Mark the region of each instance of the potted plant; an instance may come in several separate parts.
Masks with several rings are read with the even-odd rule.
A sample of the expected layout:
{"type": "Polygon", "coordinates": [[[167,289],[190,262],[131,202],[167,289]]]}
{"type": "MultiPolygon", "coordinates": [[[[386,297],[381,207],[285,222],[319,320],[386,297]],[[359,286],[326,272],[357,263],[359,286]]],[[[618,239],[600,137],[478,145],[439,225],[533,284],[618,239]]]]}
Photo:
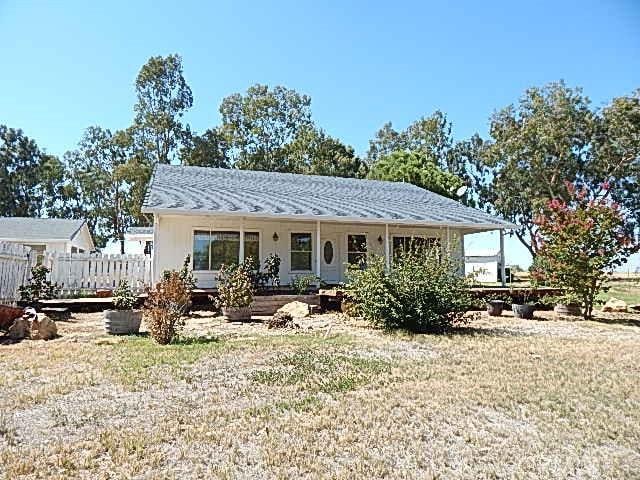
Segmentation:
{"type": "Polygon", "coordinates": [[[232,321],[243,321],[251,319],[251,305],[253,302],[254,292],[252,280],[250,273],[243,266],[231,265],[230,266],[222,265],[218,275],[218,293],[217,304],[226,318],[232,321]]]}
{"type": "Polygon", "coordinates": [[[487,313],[491,316],[501,316],[502,314],[505,303],[505,297],[501,295],[497,294],[495,295],[490,295],[485,298],[486,303],[487,313]]]}
{"type": "Polygon", "coordinates": [[[142,318],[142,311],[133,309],[138,297],[133,293],[129,283],[125,280],[121,280],[118,286],[114,292],[113,300],[114,310],[104,310],[104,324],[106,332],[110,334],[133,334],[139,332],[140,325],[142,318]]]}
{"type": "Polygon", "coordinates": [[[512,304],[512,310],[516,318],[527,319],[532,319],[534,314],[535,306],[531,303],[528,302],[529,298],[531,294],[531,290],[525,289],[516,303],[515,299],[512,304]],[[520,299],[522,300],[522,303],[519,303],[520,299]]]}
{"type": "Polygon", "coordinates": [[[549,301],[554,304],[554,313],[558,316],[579,316],[582,314],[581,305],[581,300],[575,293],[564,293],[563,295],[555,296],[549,298],[549,301]]]}

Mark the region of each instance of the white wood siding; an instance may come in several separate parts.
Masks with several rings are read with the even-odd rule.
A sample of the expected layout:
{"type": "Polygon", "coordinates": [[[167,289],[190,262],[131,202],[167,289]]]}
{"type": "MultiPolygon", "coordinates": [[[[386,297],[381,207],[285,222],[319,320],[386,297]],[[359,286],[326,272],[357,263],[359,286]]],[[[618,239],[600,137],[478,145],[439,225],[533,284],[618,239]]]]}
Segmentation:
{"type": "MultiPolygon", "coordinates": [[[[164,269],[180,269],[185,257],[193,254],[193,230],[225,230],[240,231],[242,221],[239,217],[168,215],[161,215],[156,223],[156,241],[154,245],[154,279],[157,280],[164,269]]],[[[318,253],[323,254],[316,244],[316,222],[306,222],[262,220],[246,217],[244,221],[244,231],[258,231],[260,235],[260,247],[261,263],[269,253],[277,253],[281,259],[280,275],[282,284],[286,286],[297,273],[290,271],[290,233],[308,232],[312,234],[312,269],[315,269],[318,253]],[[273,233],[278,233],[278,241],[274,242],[273,233]]],[[[326,222],[321,224],[321,245],[329,238],[335,238],[338,243],[339,280],[344,281],[344,272],[347,259],[347,234],[366,234],[368,251],[384,256],[385,224],[350,224],[326,222]],[[382,237],[382,242],[378,242],[378,237],[382,237]]],[[[389,237],[391,243],[393,235],[419,235],[440,238],[442,244],[446,245],[447,237],[446,228],[432,228],[400,226],[389,224],[389,237]]],[[[211,288],[215,286],[216,272],[209,271],[194,272],[199,288],[211,288]]],[[[451,250],[457,258],[462,258],[462,236],[458,230],[450,229],[451,250]]]]}

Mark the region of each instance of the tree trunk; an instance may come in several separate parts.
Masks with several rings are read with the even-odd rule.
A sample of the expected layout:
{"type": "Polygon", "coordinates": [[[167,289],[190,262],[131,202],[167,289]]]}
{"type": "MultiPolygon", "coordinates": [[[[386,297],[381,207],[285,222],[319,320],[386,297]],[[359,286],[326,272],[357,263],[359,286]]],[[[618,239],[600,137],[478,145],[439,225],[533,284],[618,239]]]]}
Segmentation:
{"type": "Polygon", "coordinates": [[[120,241],[120,252],[121,254],[125,254],[125,242],[124,238],[121,238],[120,241]]]}

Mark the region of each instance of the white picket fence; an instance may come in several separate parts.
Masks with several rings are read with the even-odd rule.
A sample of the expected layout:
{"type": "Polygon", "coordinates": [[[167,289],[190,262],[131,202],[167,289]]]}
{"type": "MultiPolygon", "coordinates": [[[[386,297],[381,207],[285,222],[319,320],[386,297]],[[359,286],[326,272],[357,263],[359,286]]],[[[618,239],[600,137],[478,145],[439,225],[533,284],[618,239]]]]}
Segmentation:
{"type": "Polygon", "coordinates": [[[20,298],[19,291],[19,287],[27,280],[30,267],[30,260],[29,256],[30,248],[16,244],[0,242],[0,304],[4,304],[13,305],[20,298]]]}
{"type": "MultiPolygon", "coordinates": [[[[89,293],[99,290],[112,290],[116,288],[121,280],[127,280],[132,289],[136,292],[141,292],[151,284],[151,259],[146,255],[116,254],[86,254],[51,252],[45,252],[41,263],[50,269],[49,280],[62,288],[62,296],[72,296],[82,293],[89,293]]],[[[37,259],[31,258],[31,264],[35,265],[37,259]]]]}

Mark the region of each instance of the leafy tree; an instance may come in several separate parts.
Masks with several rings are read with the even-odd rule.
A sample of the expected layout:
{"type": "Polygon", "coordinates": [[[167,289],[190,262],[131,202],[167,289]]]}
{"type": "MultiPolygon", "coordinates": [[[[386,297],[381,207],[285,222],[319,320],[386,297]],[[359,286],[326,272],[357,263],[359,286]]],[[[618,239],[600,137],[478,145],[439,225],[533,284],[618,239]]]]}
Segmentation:
{"type": "Polygon", "coordinates": [[[132,153],[132,140],[126,131],[118,131],[112,134],[110,130],[99,127],[89,127],[79,145],[79,149],[68,153],[64,157],[71,170],[71,181],[72,197],[75,201],[71,209],[72,215],[86,217],[97,245],[103,247],[108,239],[121,241],[121,252],[124,253],[124,235],[126,230],[133,222],[133,213],[139,206],[132,202],[131,195],[130,169],[129,160],[132,153]]]}
{"type": "Polygon", "coordinates": [[[191,90],[183,76],[182,61],[180,55],[170,55],[166,57],[159,56],[151,57],[141,69],[135,83],[137,98],[137,102],[134,108],[135,114],[134,130],[138,138],[137,143],[146,154],[148,162],[152,165],[159,163],[169,163],[175,159],[179,148],[185,144],[189,137],[189,127],[184,125],[181,119],[184,114],[192,105],[193,99],[191,90]]]}
{"type": "Polygon", "coordinates": [[[328,135],[322,130],[314,128],[307,128],[301,132],[291,144],[286,148],[287,170],[291,172],[317,175],[360,178],[366,176],[367,166],[355,153],[353,148],[328,135]]]}
{"type": "Polygon", "coordinates": [[[596,164],[594,168],[596,178],[607,178],[611,185],[612,197],[630,212],[636,225],[640,224],[640,96],[640,88],[630,95],[616,98],[601,111],[599,129],[595,142],[596,164]]]}
{"type": "Polygon", "coordinates": [[[282,86],[270,87],[258,84],[249,88],[244,95],[237,93],[225,98],[220,107],[222,118],[222,131],[229,143],[234,163],[238,168],[269,171],[290,171],[290,167],[285,159],[287,148],[304,129],[311,127],[310,97],[282,86]]]}
{"type": "Polygon", "coordinates": [[[432,158],[421,152],[398,151],[383,157],[373,164],[368,174],[368,178],[372,179],[394,181],[404,181],[451,198],[456,198],[454,193],[456,189],[463,185],[463,181],[458,177],[441,169],[432,158]]]}
{"type": "Polygon", "coordinates": [[[565,188],[568,193],[569,202],[556,198],[548,202],[542,213],[536,216],[535,221],[540,230],[535,238],[538,254],[531,272],[535,279],[557,287],[564,288],[581,300],[585,318],[591,318],[595,299],[599,292],[606,289],[606,282],[615,268],[626,263],[627,257],[638,250],[638,245],[628,231],[626,219],[618,204],[608,198],[608,184],[604,185],[605,190],[593,191],[584,187],[576,189],[574,184],[567,182],[565,188]]]}
{"type": "Polygon", "coordinates": [[[569,197],[565,181],[592,188],[606,178],[615,186],[613,196],[626,208],[638,217],[638,189],[637,184],[640,129],[638,109],[638,95],[616,99],[603,112],[592,109],[589,100],[579,88],[569,88],[562,81],[527,90],[517,106],[511,105],[495,113],[492,118],[490,132],[492,139],[476,151],[476,159],[472,167],[476,198],[485,209],[499,214],[520,226],[514,233],[535,258],[538,246],[533,240],[538,229],[534,221],[535,214],[549,199],[557,198],[567,202],[569,197]]]}
{"type": "Polygon", "coordinates": [[[23,130],[10,128],[4,125],[0,125],[0,216],[41,216],[54,210],[60,197],[64,174],[64,170],[60,161],[56,157],[48,155],[40,150],[35,141],[24,135],[23,130]]]}
{"type": "Polygon", "coordinates": [[[476,159],[476,190],[480,202],[486,209],[497,213],[521,227],[513,232],[535,258],[537,245],[532,241],[537,230],[533,215],[549,198],[569,199],[565,184],[566,180],[576,181],[581,184],[587,182],[587,167],[591,159],[590,145],[597,128],[596,118],[590,107],[589,99],[583,95],[581,89],[571,89],[561,82],[550,84],[542,88],[529,88],[516,106],[509,106],[495,113],[491,120],[490,133],[492,140],[482,150],[481,156],[476,159]]]}
{"type": "Polygon", "coordinates": [[[212,128],[207,130],[201,135],[193,135],[185,142],[185,146],[180,150],[180,160],[183,165],[204,166],[208,167],[229,168],[230,164],[229,157],[229,146],[226,139],[217,128],[212,128]]]}

